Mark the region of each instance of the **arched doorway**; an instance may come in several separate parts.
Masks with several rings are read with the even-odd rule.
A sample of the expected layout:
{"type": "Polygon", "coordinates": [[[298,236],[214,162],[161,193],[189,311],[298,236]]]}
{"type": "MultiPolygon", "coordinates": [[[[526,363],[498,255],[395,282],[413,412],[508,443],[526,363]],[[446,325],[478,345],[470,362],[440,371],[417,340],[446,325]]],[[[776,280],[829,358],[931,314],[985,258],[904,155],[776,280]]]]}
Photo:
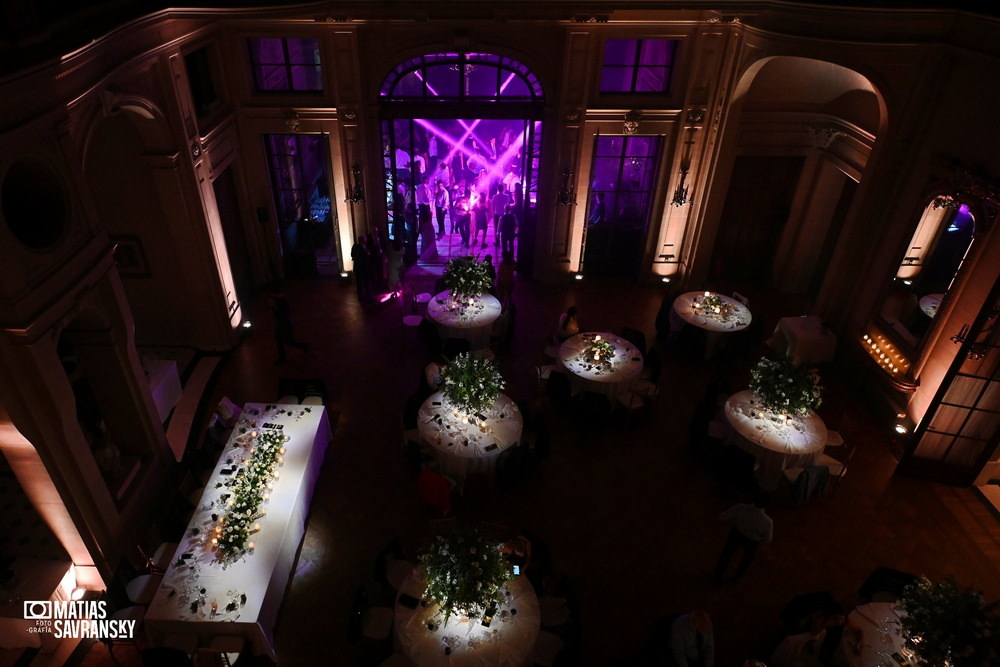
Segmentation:
{"type": "Polygon", "coordinates": [[[543,91],[537,79],[522,62],[489,53],[439,53],[415,57],[398,65],[388,74],[380,90],[384,181],[390,238],[401,238],[406,248],[407,262],[439,266],[455,256],[492,254],[498,260],[506,250],[516,257],[531,257],[540,148],[543,91]],[[517,220],[516,237],[501,233],[500,221],[508,205],[517,220]]]}

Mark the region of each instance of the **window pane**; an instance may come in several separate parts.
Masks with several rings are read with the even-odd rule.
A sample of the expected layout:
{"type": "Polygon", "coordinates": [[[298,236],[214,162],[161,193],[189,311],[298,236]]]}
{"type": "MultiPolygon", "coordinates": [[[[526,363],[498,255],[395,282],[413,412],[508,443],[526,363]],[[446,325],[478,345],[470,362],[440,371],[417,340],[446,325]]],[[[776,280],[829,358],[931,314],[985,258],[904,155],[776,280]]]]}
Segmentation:
{"type": "Polygon", "coordinates": [[[426,68],[425,74],[428,92],[431,95],[437,97],[457,97],[459,94],[459,72],[450,65],[434,65],[426,68]]]}
{"type": "Polygon", "coordinates": [[[268,66],[261,66],[257,68],[256,82],[258,90],[264,91],[289,90],[289,83],[285,66],[281,65],[276,66],[270,65],[268,66]]]}
{"type": "Polygon", "coordinates": [[[667,68],[649,68],[647,67],[638,69],[634,92],[665,92],[667,89],[667,84],[668,72],[667,68]]]}
{"type": "Polygon", "coordinates": [[[602,135],[597,138],[597,143],[595,153],[598,156],[620,156],[622,151],[623,143],[621,136],[609,135],[602,135]]]}
{"type": "Polygon", "coordinates": [[[961,466],[970,467],[976,464],[981,456],[986,444],[984,441],[971,440],[966,438],[956,438],[944,461],[950,464],[961,466]]]}
{"type": "Polygon", "coordinates": [[[524,79],[515,74],[511,79],[511,73],[505,72],[503,80],[501,82],[501,88],[500,95],[514,97],[531,97],[531,91],[524,79]]]}
{"type": "Polygon", "coordinates": [[[289,57],[289,62],[293,64],[314,64],[318,65],[320,61],[318,40],[310,38],[290,38],[287,40],[289,57]]]}
{"type": "Polygon", "coordinates": [[[633,68],[607,67],[602,70],[600,92],[631,92],[632,88],[632,82],[633,68]]]}
{"type": "Polygon", "coordinates": [[[293,90],[308,91],[317,91],[322,90],[321,75],[320,66],[298,65],[291,66],[292,86],[293,90]]]}
{"type": "Polygon", "coordinates": [[[655,155],[658,144],[658,137],[646,136],[633,136],[628,138],[626,155],[638,157],[655,155]]]}
{"type": "Polygon", "coordinates": [[[259,64],[277,64],[284,63],[285,59],[283,44],[283,40],[279,38],[256,38],[250,40],[253,62],[259,64]]]}
{"type": "Polygon", "coordinates": [[[605,42],[605,49],[603,62],[605,66],[612,65],[624,65],[633,66],[635,62],[638,40],[630,39],[610,39],[605,42]]]}
{"type": "Polygon", "coordinates": [[[604,157],[595,159],[594,166],[594,175],[593,188],[599,190],[612,190],[617,182],[619,165],[619,160],[615,158],[604,157]]]}
{"type": "Polygon", "coordinates": [[[469,96],[486,97],[496,97],[498,90],[497,78],[498,72],[497,68],[487,65],[466,65],[467,90],[469,96]]]}
{"type": "Polygon", "coordinates": [[[672,64],[674,42],[671,40],[659,39],[643,40],[640,60],[638,64],[641,66],[648,66],[655,65],[664,66],[672,64]]]}

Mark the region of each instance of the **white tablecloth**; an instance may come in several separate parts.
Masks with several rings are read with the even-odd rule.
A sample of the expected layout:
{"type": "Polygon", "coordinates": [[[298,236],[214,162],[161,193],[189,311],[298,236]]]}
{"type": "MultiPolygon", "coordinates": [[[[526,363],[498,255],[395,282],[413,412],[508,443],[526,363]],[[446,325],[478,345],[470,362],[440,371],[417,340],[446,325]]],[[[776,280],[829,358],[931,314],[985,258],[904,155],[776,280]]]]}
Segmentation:
{"type": "MultiPolygon", "coordinates": [[[[397,602],[395,606],[395,634],[398,647],[419,667],[529,667],[532,663],[532,650],[540,629],[540,614],[538,600],[529,581],[522,575],[510,580],[508,588],[511,594],[508,604],[499,606],[488,629],[477,618],[464,623],[453,616],[445,625],[437,603],[411,609],[397,602]],[[455,636],[459,640],[449,656],[444,653],[445,645],[442,640],[448,636],[455,636]],[[427,623],[436,617],[439,626],[435,631],[428,630],[427,623]],[[516,615],[510,615],[511,610],[516,610],[516,615]]],[[[399,590],[419,600],[424,592],[425,581],[421,570],[415,569],[399,590]]]]}
{"type": "Polygon", "coordinates": [[[713,292],[689,292],[678,296],[674,301],[673,307],[677,314],[688,323],[711,332],[732,332],[744,329],[751,323],[752,317],[749,309],[742,303],[725,295],[713,292]],[[715,296],[731,308],[731,314],[725,318],[706,307],[696,307],[707,295],[715,296]]]}
{"type": "Polygon", "coordinates": [[[249,641],[254,653],[268,655],[274,660],[273,631],[278,611],[293,568],[295,556],[304,534],[309,505],[331,433],[325,409],[321,406],[251,404],[246,405],[188,526],[163,581],[146,613],[144,625],[154,644],[160,645],[172,633],[196,635],[202,647],[214,636],[241,636],[249,641]],[[228,462],[248,452],[241,445],[251,441],[250,432],[267,424],[278,426],[289,439],[285,444],[284,463],[278,469],[279,475],[269,500],[264,504],[267,514],[259,519],[260,530],[249,538],[255,543],[254,551],[227,565],[219,563],[209,541],[214,534],[213,512],[222,516],[220,496],[230,489],[215,485],[230,478],[220,471],[235,467],[228,462]],[[241,595],[246,595],[245,605],[230,612],[225,607],[241,595]],[[206,602],[193,613],[190,604],[200,598],[206,602]],[[182,554],[193,554],[184,566],[178,564],[182,554]],[[210,606],[215,600],[219,611],[212,617],[210,606]]]}
{"type": "Polygon", "coordinates": [[[493,406],[479,415],[472,415],[468,423],[462,423],[462,413],[449,403],[441,390],[427,398],[418,410],[418,432],[423,442],[432,448],[440,464],[442,473],[461,484],[468,473],[493,471],[498,457],[505,450],[519,443],[523,427],[523,417],[514,401],[501,393],[493,406]]]}
{"type": "Polygon", "coordinates": [[[443,339],[450,338],[460,338],[468,340],[472,350],[486,350],[489,346],[493,323],[501,315],[501,304],[497,298],[489,294],[483,294],[472,298],[470,302],[460,306],[454,305],[450,290],[445,290],[432,298],[427,305],[427,315],[438,327],[439,332],[443,339]]]}
{"type": "Polygon", "coordinates": [[[845,629],[844,637],[838,652],[842,659],[841,664],[846,664],[852,667],[879,667],[883,660],[883,655],[888,657],[886,664],[893,665],[897,664],[891,657],[893,653],[901,654],[903,643],[895,605],[891,603],[873,602],[855,607],[848,616],[851,623],[863,631],[860,655],[854,650],[854,634],[845,629]]]}
{"type": "Polygon", "coordinates": [[[794,364],[825,363],[834,361],[836,343],[836,338],[832,331],[825,327],[819,317],[813,316],[785,317],[780,319],[768,344],[772,348],[788,357],[794,364]]]}
{"type": "Polygon", "coordinates": [[[612,396],[627,388],[629,383],[637,377],[643,368],[642,353],[631,343],[625,339],[610,333],[587,332],[575,335],[563,342],[559,349],[559,360],[562,366],[570,372],[571,389],[574,394],[584,391],[591,391],[612,396]],[[597,335],[613,346],[614,354],[610,360],[602,360],[598,364],[587,351],[597,335]]]}
{"type": "Polygon", "coordinates": [[[758,483],[766,490],[774,490],[779,485],[783,469],[810,465],[817,454],[824,449],[827,438],[827,429],[821,418],[813,410],[805,417],[793,416],[791,424],[777,423],[769,417],[751,391],[745,390],[732,395],[725,403],[723,410],[727,423],[732,427],[727,441],[754,455],[759,466],[757,470],[758,483]]]}

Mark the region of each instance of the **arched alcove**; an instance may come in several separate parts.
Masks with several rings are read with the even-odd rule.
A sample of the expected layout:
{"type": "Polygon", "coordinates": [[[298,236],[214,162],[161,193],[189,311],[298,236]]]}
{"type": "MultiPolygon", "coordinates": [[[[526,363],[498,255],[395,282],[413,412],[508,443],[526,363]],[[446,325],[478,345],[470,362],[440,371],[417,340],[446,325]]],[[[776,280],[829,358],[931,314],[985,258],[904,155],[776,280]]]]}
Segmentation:
{"type": "Polygon", "coordinates": [[[713,247],[710,274],[714,280],[751,287],[764,287],[814,298],[820,291],[875,138],[886,122],[884,100],[866,75],[835,63],[806,58],[778,56],[763,59],[748,68],[735,89],[732,128],[726,140],[733,149],[725,152],[732,160],[713,247]]]}

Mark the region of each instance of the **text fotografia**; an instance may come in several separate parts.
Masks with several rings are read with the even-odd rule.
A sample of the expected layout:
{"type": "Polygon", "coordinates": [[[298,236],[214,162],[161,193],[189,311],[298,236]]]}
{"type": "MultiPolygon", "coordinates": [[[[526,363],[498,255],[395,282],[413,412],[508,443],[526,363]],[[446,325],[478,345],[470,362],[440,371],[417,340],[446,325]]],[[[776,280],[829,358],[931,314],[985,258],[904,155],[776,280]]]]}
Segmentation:
{"type": "Polygon", "coordinates": [[[35,625],[27,630],[32,633],[51,633],[57,639],[69,638],[74,639],[92,638],[99,639],[133,639],[136,621],[132,619],[109,619],[105,601],[24,601],[23,613],[24,619],[34,621],[35,625]]]}

